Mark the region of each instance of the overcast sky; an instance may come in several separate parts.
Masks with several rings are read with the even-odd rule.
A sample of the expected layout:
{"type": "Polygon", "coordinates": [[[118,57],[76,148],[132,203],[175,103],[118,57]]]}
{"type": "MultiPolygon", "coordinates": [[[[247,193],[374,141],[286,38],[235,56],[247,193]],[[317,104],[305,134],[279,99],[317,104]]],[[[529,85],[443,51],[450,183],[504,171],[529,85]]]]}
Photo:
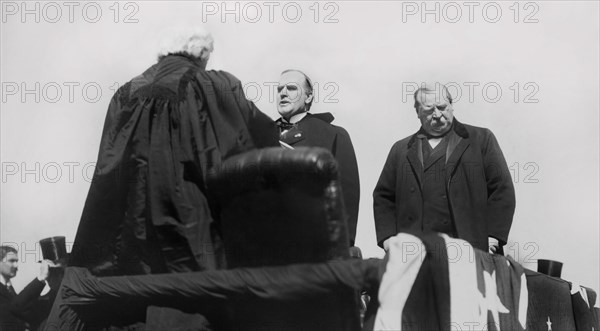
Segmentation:
{"type": "Polygon", "coordinates": [[[361,183],[361,197],[357,241],[366,256],[384,256],[376,245],[372,206],[372,192],[392,143],[415,132],[420,125],[413,108],[411,96],[414,86],[426,81],[449,82],[457,100],[454,115],[464,123],[490,128],[498,139],[512,173],[518,201],[507,251],[528,268],[536,270],[536,258],[564,261],[563,278],[600,290],[599,203],[599,9],[597,1],[479,2],[407,2],[381,1],[313,2],[185,2],[26,2],[2,1],[1,64],[2,96],[1,125],[1,155],[2,169],[0,242],[20,246],[22,260],[21,271],[14,282],[19,290],[35,276],[38,239],[62,234],[72,243],[90,183],[108,103],[116,88],[155,63],[158,34],[169,25],[204,24],[214,34],[215,46],[208,69],[226,70],[243,81],[248,96],[266,113],[276,119],[273,85],[283,69],[296,68],[305,71],[318,86],[312,112],[331,112],[336,118],[334,123],[349,130],[358,158],[361,183]]]}

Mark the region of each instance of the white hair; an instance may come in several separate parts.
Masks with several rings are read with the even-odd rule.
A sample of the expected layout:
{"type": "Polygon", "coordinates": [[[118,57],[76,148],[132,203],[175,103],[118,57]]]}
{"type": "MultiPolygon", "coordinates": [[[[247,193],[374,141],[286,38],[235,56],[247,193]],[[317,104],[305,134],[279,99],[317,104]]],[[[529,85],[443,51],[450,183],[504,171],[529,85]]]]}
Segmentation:
{"type": "Polygon", "coordinates": [[[419,93],[436,94],[436,101],[446,100],[451,105],[453,101],[453,98],[448,89],[447,86],[438,82],[423,82],[419,88],[414,92],[414,99],[415,101],[414,106],[416,110],[423,101],[424,96],[419,97],[419,93]]]}
{"type": "Polygon", "coordinates": [[[199,27],[178,27],[176,28],[171,28],[165,31],[159,45],[159,50],[158,57],[160,58],[170,54],[186,54],[202,60],[207,61],[213,49],[213,45],[214,41],[212,36],[206,29],[199,27]]]}

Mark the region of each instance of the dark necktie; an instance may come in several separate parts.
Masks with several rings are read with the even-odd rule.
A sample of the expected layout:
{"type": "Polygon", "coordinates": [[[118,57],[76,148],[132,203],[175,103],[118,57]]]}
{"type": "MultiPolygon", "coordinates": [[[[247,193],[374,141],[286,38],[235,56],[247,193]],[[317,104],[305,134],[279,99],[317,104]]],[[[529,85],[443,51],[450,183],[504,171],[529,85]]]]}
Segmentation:
{"type": "Polygon", "coordinates": [[[280,132],[291,129],[293,126],[294,128],[294,124],[286,122],[284,122],[280,120],[279,119],[276,123],[279,128],[280,128],[280,132]]]}
{"type": "Polygon", "coordinates": [[[12,298],[16,296],[17,295],[13,287],[9,284],[7,284],[6,287],[10,297],[12,298]]]}

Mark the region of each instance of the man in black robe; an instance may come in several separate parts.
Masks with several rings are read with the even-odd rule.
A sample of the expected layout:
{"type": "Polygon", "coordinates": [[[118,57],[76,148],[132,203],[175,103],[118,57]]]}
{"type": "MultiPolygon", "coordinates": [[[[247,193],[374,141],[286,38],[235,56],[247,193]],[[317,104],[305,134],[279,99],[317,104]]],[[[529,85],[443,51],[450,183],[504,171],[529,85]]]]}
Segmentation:
{"type": "Polygon", "coordinates": [[[229,156],[256,148],[277,145],[277,135],[274,123],[245,98],[240,80],[225,71],[206,70],[206,65],[213,48],[212,36],[201,29],[180,30],[163,48],[157,63],[121,87],[110,102],[102,136],[96,169],[80,222],[71,255],[71,265],[86,267],[96,275],[128,275],[211,270],[222,266],[221,244],[210,206],[211,197],[205,185],[206,175],[220,165],[221,161],[229,156]]]}
{"type": "MultiPolygon", "coordinates": [[[[254,104],[245,98],[240,80],[225,71],[206,70],[206,65],[213,48],[213,39],[205,30],[197,28],[174,31],[174,35],[163,43],[158,62],[120,88],[111,99],[104,125],[96,169],[84,208],[72,250],[70,264],[77,267],[86,267],[96,276],[173,273],[214,270],[225,266],[222,244],[211,206],[211,194],[207,191],[206,178],[208,173],[217,169],[225,158],[251,149],[277,145],[277,130],[273,121],[258,110],[254,104]]],[[[132,304],[125,310],[107,306],[101,310],[111,310],[109,325],[128,327],[145,322],[146,306],[132,304]]],[[[167,316],[184,326],[191,325],[211,329],[210,323],[200,315],[180,315],[174,313],[167,316]]]]}

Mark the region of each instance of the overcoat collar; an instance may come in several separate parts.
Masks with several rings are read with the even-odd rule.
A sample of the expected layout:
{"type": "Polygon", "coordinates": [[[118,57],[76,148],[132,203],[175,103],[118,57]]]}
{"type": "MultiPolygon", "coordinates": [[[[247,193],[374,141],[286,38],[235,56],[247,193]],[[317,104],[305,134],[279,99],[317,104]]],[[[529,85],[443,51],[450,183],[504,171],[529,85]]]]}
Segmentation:
{"type": "MultiPolygon", "coordinates": [[[[452,130],[453,130],[455,134],[450,136],[446,152],[446,165],[447,163],[446,172],[447,178],[450,178],[456,168],[456,164],[466,149],[469,145],[469,134],[464,125],[454,118],[452,130]]],[[[421,178],[423,170],[422,139],[418,139],[417,135],[422,132],[422,128],[412,136],[407,145],[408,149],[407,158],[408,159],[420,185],[423,182],[421,178]]]]}

